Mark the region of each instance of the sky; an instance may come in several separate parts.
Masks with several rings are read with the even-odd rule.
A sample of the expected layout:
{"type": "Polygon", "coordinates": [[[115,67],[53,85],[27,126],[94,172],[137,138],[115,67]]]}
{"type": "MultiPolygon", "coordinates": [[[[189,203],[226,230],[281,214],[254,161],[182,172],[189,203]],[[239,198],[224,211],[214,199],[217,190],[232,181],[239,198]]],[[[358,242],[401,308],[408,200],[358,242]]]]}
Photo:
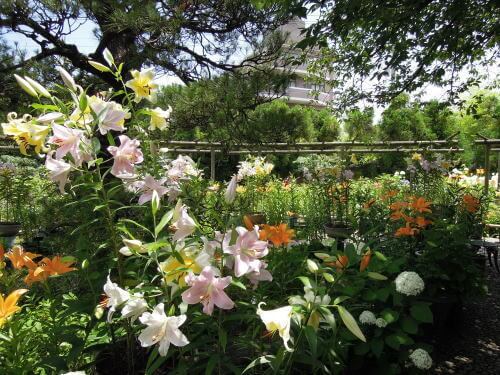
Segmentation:
{"type": "MultiPolygon", "coordinates": [[[[80,26],[76,31],[66,37],[66,42],[77,45],[79,49],[82,53],[87,54],[94,52],[98,42],[94,35],[93,30],[96,26],[92,21],[87,21],[80,26]]],[[[38,44],[18,33],[9,32],[1,36],[12,45],[17,44],[19,48],[27,51],[28,55],[33,54],[39,49],[38,44]]],[[[433,85],[428,85],[422,89],[420,99],[424,101],[435,99],[445,99],[446,88],[433,85]]],[[[182,84],[182,82],[178,77],[171,75],[163,75],[158,77],[156,81],[161,85],[182,84]]],[[[485,68],[483,72],[487,75],[486,83],[490,82],[496,79],[500,76],[500,67],[497,65],[494,67],[485,68]]],[[[381,105],[375,108],[375,121],[378,121],[384,109],[381,105]]],[[[315,14],[311,14],[306,21],[306,25],[313,23],[318,16],[315,14]]]]}

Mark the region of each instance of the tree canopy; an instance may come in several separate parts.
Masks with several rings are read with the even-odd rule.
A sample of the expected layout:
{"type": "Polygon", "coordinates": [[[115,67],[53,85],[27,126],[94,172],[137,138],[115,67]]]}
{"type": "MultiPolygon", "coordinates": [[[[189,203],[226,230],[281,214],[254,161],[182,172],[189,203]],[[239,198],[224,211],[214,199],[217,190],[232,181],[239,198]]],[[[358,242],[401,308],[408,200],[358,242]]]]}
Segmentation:
{"type": "Polygon", "coordinates": [[[320,57],[313,68],[319,70],[324,69],[332,71],[333,85],[339,88],[338,100],[344,105],[355,103],[362,99],[374,100],[385,103],[403,92],[412,92],[430,83],[446,86],[451,99],[481,78],[480,65],[497,64],[499,54],[500,8],[496,0],[387,0],[381,1],[357,0],[254,0],[261,6],[278,3],[286,6],[299,17],[308,12],[314,20],[303,32],[304,39],[297,45],[302,48],[321,48],[320,57]]]}
{"type": "Polygon", "coordinates": [[[268,35],[280,25],[288,21],[288,15],[280,10],[280,6],[276,5],[264,10],[257,9],[250,2],[241,0],[166,1],[140,0],[57,0],[6,0],[0,4],[0,29],[3,33],[10,32],[21,34],[35,42],[40,48],[39,52],[28,59],[22,59],[2,68],[3,72],[24,66],[27,62],[43,60],[51,56],[58,56],[67,59],[75,68],[95,74],[111,85],[117,85],[109,73],[96,71],[88,62],[88,58],[104,63],[102,55],[105,48],[109,49],[118,63],[124,63],[124,71],[152,65],[165,72],[173,73],[186,83],[210,75],[216,72],[232,71],[243,66],[256,66],[275,60],[281,45],[280,38],[267,38],[267,43],[261,44],[264,35],[268,35]],[[95,50],[88,57],[80,50],[78,45],[68,43],[64,39],[86,22],[93,22],[96,27],[94,33],[99,42],[95,50]],[[242,45],[253,47],[253,53],[239,58],[235,54],[240,51],[242,45]]]}

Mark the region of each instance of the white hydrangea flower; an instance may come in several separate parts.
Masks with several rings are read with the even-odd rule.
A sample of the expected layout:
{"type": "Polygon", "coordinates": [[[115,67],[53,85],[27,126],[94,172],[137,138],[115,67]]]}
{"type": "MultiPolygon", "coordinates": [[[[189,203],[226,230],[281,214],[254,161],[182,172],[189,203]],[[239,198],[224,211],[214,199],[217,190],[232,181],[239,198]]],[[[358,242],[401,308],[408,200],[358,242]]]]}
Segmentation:
{"type": "Polygon", "coordinates": [[[375,322],[375,325],[380,328],[382,328],[386,327],[388,323],[387,322],[387,321],[382,318],[377,318],[375,322]]]}
{"type": "Polygon", "coordinates": [[[432,359],[428,353],[428,352],[423,349],[419,348],[418,348],[411,353],[409,357],[411,361],[412,361],[415,367],[422,370],[427,370],[431,368],[432,366],[432,359]]]}
{"type": "Polygon", "coordinates": [[[420,294],[424,290],[425,286],[423,279],[415,272],[409,271],[404,271],[398,275],[395,281],[396,286],[396,290],[400,293],[409,296],[416,296],[420,294]]]}
{"type": "Polygon", "coordinates": [[[366,310],[362,312],[359,317],[359,321],[361,324],[372,325],[376,324],[376,316],[370,311],[366,310]]]}

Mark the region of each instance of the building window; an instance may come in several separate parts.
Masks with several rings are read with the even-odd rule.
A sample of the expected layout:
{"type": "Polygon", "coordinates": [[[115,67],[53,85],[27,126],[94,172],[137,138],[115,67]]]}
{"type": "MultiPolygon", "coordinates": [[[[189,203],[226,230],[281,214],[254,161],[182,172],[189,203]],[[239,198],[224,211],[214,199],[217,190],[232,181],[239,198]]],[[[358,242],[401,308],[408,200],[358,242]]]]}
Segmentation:
{"type": "Polygon", "coordinates": [[[323,83],[314,83],[316,84],[312,84],[312,89],[315,91],[322,92],[326,92],[325,89],[325,84],[323,83]]]}

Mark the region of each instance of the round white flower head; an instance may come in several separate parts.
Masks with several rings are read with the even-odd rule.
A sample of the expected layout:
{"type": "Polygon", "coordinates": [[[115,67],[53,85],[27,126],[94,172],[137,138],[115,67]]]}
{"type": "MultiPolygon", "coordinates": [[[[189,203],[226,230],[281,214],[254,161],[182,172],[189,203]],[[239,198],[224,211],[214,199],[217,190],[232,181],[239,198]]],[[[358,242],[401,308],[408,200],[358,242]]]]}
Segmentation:
{"type": "Polygon", "coordinates": [[[361,324],[372,325],[376,324],[376,316],[370,311],[366,310],[362,312],[359,317],[359,321],[361,324]]]}
{"type": "Polygon", "coordinates": [[[382,328],[386,327],[388,323],[382,318],[377,318],[375,322],[375,325],[380,328],[382,328]]]}
{"type": "Polygon", "coordinates": [[[432,366],[432,359],[428,353],[428,352],[423,349],[419,348],[418,348],[411,353],[409,357],[413,363],[416,368],[423,370],[427,370],[431,368],[432,366]]]}
{"type": "Polygon", "coordinates": [[[415,296],[420,294],[424,290],[425,286],[423,279],[415,272],[409,271],[404,271],[398,275],[395,281],[396,286],[396,290],[400,293],[409,296],[415,296]]]}

